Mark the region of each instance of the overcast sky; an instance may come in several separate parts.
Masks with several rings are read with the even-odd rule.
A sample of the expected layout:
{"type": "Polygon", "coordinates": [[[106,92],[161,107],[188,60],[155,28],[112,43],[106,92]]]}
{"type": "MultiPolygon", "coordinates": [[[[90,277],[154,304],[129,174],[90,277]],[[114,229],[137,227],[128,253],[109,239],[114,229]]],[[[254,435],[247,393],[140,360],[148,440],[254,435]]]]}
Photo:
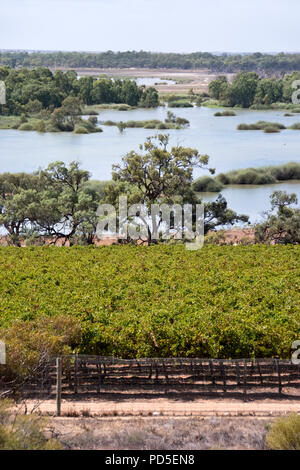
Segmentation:
{"type": "Polygon", "coordinates": [[[300,17],[300,0],[295,0],[0,0],[0,49],[67,50],[103,51],[135,50],[184,52],[201,51],[255,52],[300,51],[299,25],[300,17]]]}

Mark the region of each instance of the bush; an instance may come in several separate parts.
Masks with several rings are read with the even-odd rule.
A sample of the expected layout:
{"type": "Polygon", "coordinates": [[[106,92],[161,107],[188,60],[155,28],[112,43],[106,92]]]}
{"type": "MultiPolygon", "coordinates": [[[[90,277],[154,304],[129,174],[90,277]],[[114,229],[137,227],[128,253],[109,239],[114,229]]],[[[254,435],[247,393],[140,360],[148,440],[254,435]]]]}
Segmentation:
{"type": "Polygon", "coordinates": [[[82,329],[77,319],[67,315],[58,315],[50,319],[45,316],[41,316],[34,321],[28,321],[25,317],[23,320],[19,319],[15,319],[11,324],[8,330],[0,328],[0,337],[5,341],[7,352],[7,362],[5,371],[2,371],[1,380],[5,383],[10,384],[12,394],[18,393],[23,384],[28,380],[34,377],[41,372],[49,359],[53,356],[58,355],[71,354],[75,347],[81,340],[82,329]]]}
{"type": "Polygon", "coordinates": [[[213,115],[216,116],[236,116],[236,113],[233,111],[224,111],[222,112],[217,112],[213,115]]]}
{"type": "Polygon", "coordinates": [[[92,116],[90,115],[88,119],[88,120],[91,124],[96,125],[98,121],[98,120],[96,116],[92,116]]]}
{"type": "Polygon", "coordinates": [[[283,124],[270,122],[262,121],[258,121],[257,123],[251,124],[245,124],[243,123],[238,125],[237,128],[239,130],[261,130],[265,131],[266,128],[268,130],[265,132],[277,132],[282,129],[286,129],[286,128],[283,124]]]}
{"type": "Polygon", "coordinates": [[[266,436],[266,442],[269,448],[273,450],[300,450],[300,416],[296,414],[291,414],[290,416],[284,417],[277,420],[272,425],[270,430],[266,436]]]}
{"type": "Polygon", "coordinates": [[[193,186],[193,190],[197,192],[220,192],[223,187],[222,183],[217,181],[213,178],[208,176],[204,176],[194,181],[193,186]]]}
{"type": "Polygon", "coordinates": [[[143,127],[145,128],[143,129],[152,129],[156,128],[156,124],[151,122],[146,122],[143,127]]]}
{"type": "Polygon", "coordinates": [[[36,131],[41,132],[39,133],[44,133],[46,130],[45,122],[43,120],[39,120],[41,121],[38,121],[35,127],[36,131]]]}
{"type": "Polygon", "coordinates": [[[180,100],[176,101],[172,101],[168,103],[168,106],[174,108],[182,108],[193,107],[193,104],[191,103],[187,100],[180,100]]]}
{"type": "Polygon", "coordinates": [[[177,122],[175,123],[181,126],[188,126],[190,124],[189,120],[185,119],[186,118],[177,117],[175,122],[177,122]]]}
{"type": "Polygon", "coordinates": [[[291,127],[290,125],[290,129],[295,130],[300,130],[300,123],[294,123],[291,127]]]}
{"type": "Polygon", "coordinates": [[[31,131],[33,130],[33,126],[31,124],[27,123],[25,123],[21,124],[18,128],[19,130],[24,131],[31,131]]]}
{"type": "Polygon", "coordinates": [[[45,428],[47,421],[35,414],[26,415],[24,414],[18,414],[18,411],[14,407],[14,403],[7,400],[2,400],[0,403],[0,450],[62,450],[63,448],[61,444],[56,440],[47,438],[45,428]]]}
{"type": "Polygon", "coordinates": [[[280,131],[281,130],[277,127],[273,126],[269,125],[271,126],[266,126],[263,131],[265,132],[263,133],[279,133],[280,131]]]}
{"type": "Polygon", "coordinates": [[[89,134],[88,130],[84,127],[83,126],[79,126],[75,128],[75,134],[89,134]]]}

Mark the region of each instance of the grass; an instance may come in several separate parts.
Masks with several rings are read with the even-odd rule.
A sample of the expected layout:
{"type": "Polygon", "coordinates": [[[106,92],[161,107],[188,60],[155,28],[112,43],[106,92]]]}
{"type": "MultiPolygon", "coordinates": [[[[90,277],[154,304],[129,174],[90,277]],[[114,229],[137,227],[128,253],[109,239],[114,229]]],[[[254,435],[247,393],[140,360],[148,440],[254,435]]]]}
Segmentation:
{"type": "Polygon", "coordinates": [[[104,109],[109,109],[113,110],[126,111],[135,109],[137,108],[126,104],[119,103],[102,103],[104,104],[90,105],[86,105],[83,110],[83,115],[90,115],[90,112],[93,111],[99,114],[100,111],[104,109]]]}
{"type": "MultiPolygon", "coordinates": [[[[63,132],[58,129],[52,126],[50,119],[40,119],[40,117],[27,116],[25,122],[22,122],[21,116],[0,116],[0,129],[13,129],[23,131],[53,132],[63,132]]],[[[88,134],[96,132],[102,132],[102,129],[94,124],[88,120],[79,119],[74,129],[74,133],[79,134],[88,134]]]]}
{"type": "Polygon", "coordinates": [[[283,124],[272,122],[262,121],[258,121],[258,122],[251,124],[246,124],[242,123],[237,126],[238,131],[239,130],[262,130],[265,132],[278,132],[283,129],[287,129],[286,128],[283,124]]]}
{"type": "Polygon", "coordinates": [[[245,449],[262,450],[266,448],[265,439],[269,422],[252,418],[213,417],[204,419],[200,417],[164,418],[149,418],[135,417],[124,420],[120,419],[116,420],[112,418],[102,419],[100,427],[98,418],[88,418],[61,423],[57,420],[53,421],[58,435],[62,425],[64,430],[61,441],[65,448],[88,450],[116,449],[141,450],[176,450],[245,449]]]}
{"type": "Polygon", "coordinates": [[[213,115],[217,117],[226,116],[236,116],[236,113],[233,111],[228,110],[228,111],[226,110],[222,112],[217,112],[213,115]]]}
{"type": "Polygon", "coordinates": [[[193,104],[188,100],[176,100],[178,101],[174,101],[168,102],[168,106],[171,108],[184,108],[193,107],[193,104]]]}
{"type": "Polygon", "coordinates": [[[100,123],[107,126],[116,126],[120,128],[133,128],[156,129],[181,129],[189,125],[189,121],[185,119],[181,118],[176,118],[175,122],[171,122],[166,119],[164,122],[159,120],[154,119],[150,120],[136,121],[132,120],[125,122],[122,121],[118,122],[110,120],[105,121],[100,123]]]}
{"type": "Polygon", "coordinates": [[[258,168],[250,168],[235,170],[225,173],[221,173],[213,178],[208,176],[201,177],[195,180],[193,184],[193,189],[198,192],[218,192],[222,190],[225,185],[252,185],[275,184],[283,181],[300,180],[300,164],[295,162],[291,162],[281,165],[260,167],[258,168]]]}

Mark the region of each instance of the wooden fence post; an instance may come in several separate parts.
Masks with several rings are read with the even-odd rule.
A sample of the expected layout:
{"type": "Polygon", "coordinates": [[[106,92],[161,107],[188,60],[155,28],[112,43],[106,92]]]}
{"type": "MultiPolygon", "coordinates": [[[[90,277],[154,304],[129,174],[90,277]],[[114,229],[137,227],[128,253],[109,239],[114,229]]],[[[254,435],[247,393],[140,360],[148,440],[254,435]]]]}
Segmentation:
{"type": "Polygon", "coordinates": [[[244,392],[244,399],[246,399],[247,391],[247,362],[245,358],[244,361],[244,365],[243,376],[244,392]]]}
{"type": "Polygon", "coordinates": [[[274,359],[275,367],[277,372],[278,378],[278,390],[279,394],[282,394],[282,384],[280,370],[280,365],[278,359],[274,359]]]}
{"type": "Polygon", "coordinates": [[[62,381],[62,362],[61,358],[58,357],[56,360],[56,415],[59,416],[61,415],[61,401],[62,381]]]}

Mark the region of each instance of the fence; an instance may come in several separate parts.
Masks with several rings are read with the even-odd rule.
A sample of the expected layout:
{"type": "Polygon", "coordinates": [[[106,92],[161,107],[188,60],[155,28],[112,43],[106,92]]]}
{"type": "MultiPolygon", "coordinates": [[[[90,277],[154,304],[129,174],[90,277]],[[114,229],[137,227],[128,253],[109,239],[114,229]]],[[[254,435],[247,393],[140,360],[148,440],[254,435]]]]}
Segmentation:
{"type": "Polygon", "coordinates": [[[126,360],[108,357],[75,355],[64,357],[57,363],[62,365],[57,369],[55,360],[49,362],[43,369],[42,373],[24,387],[24,393],[31,395],[37,395],[47,397],[53,397],[59,393],[64,399],[73,395],[85,395],[97,397],[114,394],[132,394],[145,396],[149,394],[201,394],[205,395],[214,394],[223,395],[241,394],[245,396],[252,394],[259,395],[282,394],[300,398],[300,366],[292,364],[290,360],[266,359],[238,359],[234,360],[174,358],[166,359],[162,358],[126,360]]]}

